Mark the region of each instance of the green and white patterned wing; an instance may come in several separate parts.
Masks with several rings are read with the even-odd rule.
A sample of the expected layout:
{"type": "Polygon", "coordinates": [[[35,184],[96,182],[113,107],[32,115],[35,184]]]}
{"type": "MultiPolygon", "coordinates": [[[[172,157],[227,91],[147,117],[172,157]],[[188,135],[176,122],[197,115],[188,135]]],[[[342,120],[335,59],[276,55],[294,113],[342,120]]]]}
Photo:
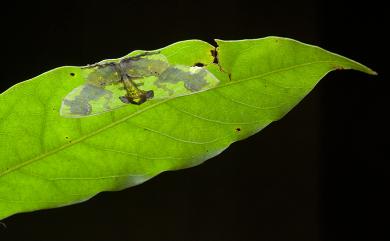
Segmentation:
{"type": "Polygon", "coordinates": [[[123,103],[119,98],[124,95],[124,90],[118,86],[107,86],[104,88],[89,84],[85,84],[74,89],[63,99],[62,104],[60,111],[60,115],[64,117],[73,118],[78,118],[90,116],[113,110],[127,104],[123,103]]]}
{"type": "Polygon", "coordinates": [[[60,111],[60,116],[71,118],[79,118],[98,114],[118,108],[126,104],[121,101],[119,97],[124,95],[126,92],[123,88],[120,77],[120,73],[116,69],[116,65],[106,64],[91,66],[83,68],[83,73],[86,83],[74,89],[63,99],[60,111]]]}
{"type": "Polygon", "coordinates": [[[139,88],[143,90],[153,90],[154,94],[154,99],[158,99],[171,98],[179,96],[187,95],[206,90],[214,87],[218,85],[220,81],[210,72],[206,69],[201,67],[193,67],[181,65],[175,65],[168,68],[157,77],[151,78],[151,77],[138,80],[137,81],[143,82],[138,84],[141,86],[139,88]]]}
{"type": "Polygon", "coordinates": [[[132,80],[137,87],[144,92],[149,91],[153,91],[153,98],[149,99],[159,99],[170,98],[184,95],[188,95],[197,92],[203,91],[214,87],[219,84],[219,80],[210,72],[206,69],[201,67],[193,67],[181,65],[170,65],[166,57],[162,54],[154,52],[146,52],[137,56],[121,60],[120,64],[121,68],[132,80]]]}
{"type": "Polygon", "coordinates": [[[146,52],[140,55],[122,59],[120,62],[120,66],[122,70],[130,77],[137,78],[142,78],[152,76],[158,76],[162,73],[169,67],[169,63],[165,55],[153,52],[146,52]]]}

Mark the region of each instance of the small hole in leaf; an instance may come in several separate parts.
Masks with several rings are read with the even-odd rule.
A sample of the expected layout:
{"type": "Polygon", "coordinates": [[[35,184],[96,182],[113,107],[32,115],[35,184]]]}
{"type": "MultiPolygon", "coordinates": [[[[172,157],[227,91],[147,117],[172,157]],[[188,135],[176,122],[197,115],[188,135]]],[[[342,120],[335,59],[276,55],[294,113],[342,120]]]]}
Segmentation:
{"type": "Polygon", "coordinates": [[[70,73],[71,76],[75,76],[75,73],[70,73]]]}
{"type": "Polygon", "coordinates": [[[195,63],[194,66],[199,67],[204,67],[204,64],[202,63],[195,63]]]}
{"type": "Polygon", "coordinates": [[[236,128],[236,131],[239,132],[241,131],[241,128],[236,128]]]}

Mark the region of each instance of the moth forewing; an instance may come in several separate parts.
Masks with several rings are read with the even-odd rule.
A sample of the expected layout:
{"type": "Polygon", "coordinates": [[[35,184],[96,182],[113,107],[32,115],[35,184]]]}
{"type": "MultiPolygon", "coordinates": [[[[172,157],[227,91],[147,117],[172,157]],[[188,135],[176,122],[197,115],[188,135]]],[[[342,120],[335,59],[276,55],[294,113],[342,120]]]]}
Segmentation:
{"type": "Polygon", "coordinates": [[[60,111],[60,115],[64,117],[73,118],[78,118],[95,115],[115,109],[127,104],[120,101],[119,97],[123,94],[123,90],[117,85],[112,85],[101,88],[97,86],[89,84],[85,84],[74,89],[63,99],[60,111]]]}
{"type": "Polygon", "coordinates": [[[126,58],[121,60],[119,64],[122,72],[126,74],[131,78],[140,78],[152,76],[159,76],[163,72],[169,67],[169,63],[166,57],[162,54],[147,54],[149,55],[144,55],[140,57],[132,57],[126,58]]]}
{"type": "Polygon", "coordinates": [[[120,83],[121,79],[121,75],[120,71],[115,63],[107,63],[109,64],[97,65],[93,67],[88,67],[88,66],[83,68],[83,77],[85,78],[86,82],[86,83],[97,86],[103,86],[120,83]]]}
{"type": "Polygon", "coordinates": [[[139,88],[146,89],[150,89],[154,91],[154,98],[159,99],[187,95],[206,90],[214,87],[218,85],[219,81],[212,73],[205,69],[201,67],[193,67],[181,65],[175,65],[170,67],[165,71],[157,78],[153,79],[149,79],[149,83],[145,81],[144,85],[139,88]]]}

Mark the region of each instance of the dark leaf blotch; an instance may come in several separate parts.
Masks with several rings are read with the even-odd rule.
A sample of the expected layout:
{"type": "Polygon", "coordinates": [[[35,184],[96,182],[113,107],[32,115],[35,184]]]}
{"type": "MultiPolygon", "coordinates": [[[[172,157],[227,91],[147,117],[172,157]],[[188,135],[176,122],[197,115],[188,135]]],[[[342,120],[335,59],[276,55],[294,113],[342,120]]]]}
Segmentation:
{"type": "Polygon", "coordinates": [[[202,63],[195,63],[194,66],[199,67],[203,67],[206,66],[202,63]]]}

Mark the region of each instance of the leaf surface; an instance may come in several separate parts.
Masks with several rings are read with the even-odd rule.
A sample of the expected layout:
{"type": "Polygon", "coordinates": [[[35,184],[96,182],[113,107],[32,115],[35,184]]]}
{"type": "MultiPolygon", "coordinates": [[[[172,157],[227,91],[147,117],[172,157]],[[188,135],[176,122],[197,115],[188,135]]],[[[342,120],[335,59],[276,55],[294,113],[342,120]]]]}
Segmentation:
{"type": "Polygon", "coordinates": [[[354,69],[370,74],[376,74],[372,70],[356,62],[316,47],[285,38],[268,37],[254,40],[228,41],[217,40],[219,65],[215,64],[212,52],[215,48],[210,44],[197,40],[178,42],[162,49],[161,53],[167,57],[170,63],[191,66],[200,62],[222,82],[217,87],[193,94],[170,99],[148,101],[140,105],[130,105],[99,115],[77,119],[60,117],[59,112],[62,100],[71,90],[84,83],[79,67],[60,67],[12,87],[0,95],[0,220],[15,213],[63,206],[84,201],[103,191],[121,190],[141,183],[164,171],[186,168],[197,165],[220,153],[232,143],[254,134],[272,122],[281,118],[307,94],[326,73],[338,69],[354,69]]]}

